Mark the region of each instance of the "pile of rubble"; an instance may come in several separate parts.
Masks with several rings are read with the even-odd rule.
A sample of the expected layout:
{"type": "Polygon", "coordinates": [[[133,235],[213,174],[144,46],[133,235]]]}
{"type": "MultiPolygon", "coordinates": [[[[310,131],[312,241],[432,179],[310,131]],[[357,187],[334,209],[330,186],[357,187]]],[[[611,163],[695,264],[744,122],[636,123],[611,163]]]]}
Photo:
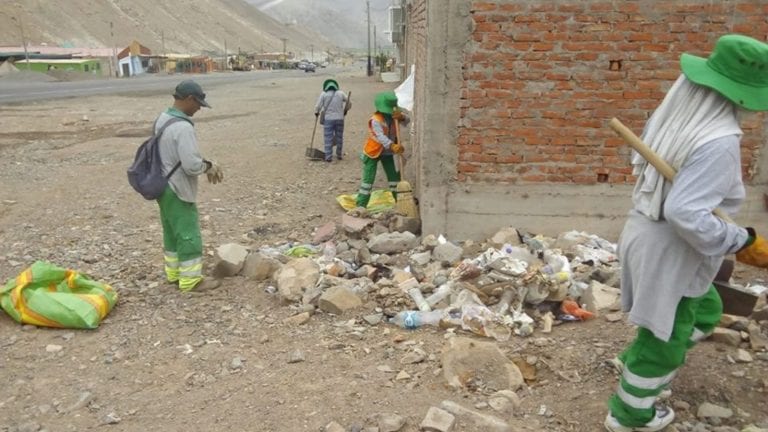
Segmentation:
{"type": "Polygon", "coordinates": [[[596,236],[574,231],[564,233],[555,238],[532,235],[514,228],[504,228],[485,242],[466,241],[459,245],[439,236],[429,235],[419,238],[419,222],[390,212],[369,216],[343,215],[338,222],[330,222],[317,228],[311,244],[287,244],[250,251],[242,245],[227,244],[217,248],[213,274],[218,277],[240,275],[267,283],[267,289],[276,293],[286,303],[300,305],[301,312],[292,320],[304,323],[316,309],[333,314],[341,314],[373,301],[375,313],[363,318],[373,326],[387,317],[394,323],[410,329],[426,324],[461,328],[480,335],[506,341],[512,333],[527,337],[537,328],[546,333],[559,322],[588,319],[603,309],[618,310],[619,269],[614,244],[596,236]]]}

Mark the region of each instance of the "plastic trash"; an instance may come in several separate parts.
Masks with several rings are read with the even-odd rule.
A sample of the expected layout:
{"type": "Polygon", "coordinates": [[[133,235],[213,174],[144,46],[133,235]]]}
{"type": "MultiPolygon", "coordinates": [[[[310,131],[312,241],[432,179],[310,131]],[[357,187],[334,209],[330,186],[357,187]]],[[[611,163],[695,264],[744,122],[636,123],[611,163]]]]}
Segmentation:
{"type": "Polygon", "coordinates": [[[501,298],[496,306],[495,310],[498,314],[503,315],[508,314],[511,302],[514,298],[516,292],[512,289],[508,288],[502,294],[501,298]]]}
{"type": "Polygon", "coordinates": [[[438,326],[443,315],[443,310],[436,310],[434,311],[401,311],[392,318],[390,320],[391,323],[406,329],[415,329],[425,325],[431,325],[438,326]]]}
{"type": "Polygon", "coordinates": [[[317,254],[317,251],[310,245],[297,245],[299,246],[294,246],[285,251],[284,254],[295,258],[307,257],[312,256],[317,254]]]}
{"type": "Polygon", "coordinates": [[[580,307],[576,302],[572,300],[567,299],[562,302],[561,311],[565,314],[570,315],[580,320],[587,320],[593,318],[594,314],[580,307]]]}
{"type": "Polygon", "coordinates": [[[437,289],[429,296],[425,299],[429,306],[433,307],[449,296],[452,292],[452,285],[449,283],[447,283],[442,285],[437,289]]]}
{"type": "Polygon", "coordinates": [[[473,279],[479,277],[482,273],[483,269],[471,260],[464,260],[450,273],[450,278],[454,280],[466,280],[473,279]]]}
{"type": "Polygon", "coordinates": [[[421,311],[426,312],[431,311],[431,307],[424,297],[421,291],[418,287],[409,288],[407,292],[414,301],[417,307],[421,311]]]}
{"type": "Polygon", "coordinates": [[[499,341],[508,341],[511,335],[511,330],[504,322],[503,318],[499,315],[492,311],[482,303],[475,293],[468,290],[463,290],[459,294],[456,300],[450,307],[449,312],[457,310],[460,311],[460,321],[462,329],[467,330],[473,333],[481,336],[493,338],[499,341]]]}

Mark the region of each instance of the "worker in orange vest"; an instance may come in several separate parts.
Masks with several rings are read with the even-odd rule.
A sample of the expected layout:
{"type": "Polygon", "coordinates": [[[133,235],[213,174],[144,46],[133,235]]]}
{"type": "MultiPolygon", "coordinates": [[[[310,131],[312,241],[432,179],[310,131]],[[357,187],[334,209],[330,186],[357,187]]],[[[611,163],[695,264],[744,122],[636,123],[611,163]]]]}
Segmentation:
{"type": "Polygon", "coordinates": [[[381,162],[387,177],[389,189],[396,198],[396,187],[401,177],[395,165],[394,154],[401,154],[404,150],[403,146],[397,142],[397,121],[407,125],[409,119],[397,107],[397,97],[393,91],[386,91],[376,95],[374,102],[376,111],[368,121],[368,137],[361,156],[363,167],[362,179],[356,200],[357,207],[366,208],[370,198],[376,175],[378,162],[381,162]]]}

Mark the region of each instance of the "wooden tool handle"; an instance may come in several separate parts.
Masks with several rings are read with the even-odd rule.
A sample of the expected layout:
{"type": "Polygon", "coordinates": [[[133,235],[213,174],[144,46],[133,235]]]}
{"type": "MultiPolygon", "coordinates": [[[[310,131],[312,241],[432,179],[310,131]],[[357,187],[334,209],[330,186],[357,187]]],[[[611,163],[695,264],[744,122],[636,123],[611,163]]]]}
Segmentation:
{"type": "MultiPolygon", "coordinates": [[[[620,121],[616,118],[612,118],[608,125],[616,132],[636,151],[669,181],[672,182],[676,174],[676,170],[662,159],[635,134],[620,121]]],[[[721,208],[714,208],[713,214],[727,223],[736,224],[734,220],[728,216],[721,208]]]]}
{"type": "MultiPolygon", "coordinates": [[[[398,154],[400,166],[400,172],[401,180],[404,179],[404,172],[406,160],[402,152],[398,154]]],[[[394,124],[397,144],[403,147],[400,139],[400,134],[399,121],[396,119],[394,119],[394,124]]]]}

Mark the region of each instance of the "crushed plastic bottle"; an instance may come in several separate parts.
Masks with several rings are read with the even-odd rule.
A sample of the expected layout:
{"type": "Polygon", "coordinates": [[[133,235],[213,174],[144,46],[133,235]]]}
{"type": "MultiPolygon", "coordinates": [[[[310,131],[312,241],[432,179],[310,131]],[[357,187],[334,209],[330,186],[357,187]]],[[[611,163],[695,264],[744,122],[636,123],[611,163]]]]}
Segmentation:
{"type": "Polygon", "coordinates": [[[416,304],[417,308],[421,311],[426,312],[431,311],[431,305],[427,302],[418,286],[416,287],[410,288],[406,291],[416,304]]]}
{"type": "Polygon", "coordinates": [[[431,325],[438,326],[443,315],[443,310],[435,310],[433,311],[401,311],[392,318],[390,319],[390,323],[394,324],[402,328],[409,329],[415,329],[425,325],[431,325]]]}
{"type": "Polygon", "coordinates": [[[449,296],[452,292],[452,286],[450,282],[449,282],[442,285],[437,289],[429,296],[425,299],[429,306],[433,307],[449,296]]]}

